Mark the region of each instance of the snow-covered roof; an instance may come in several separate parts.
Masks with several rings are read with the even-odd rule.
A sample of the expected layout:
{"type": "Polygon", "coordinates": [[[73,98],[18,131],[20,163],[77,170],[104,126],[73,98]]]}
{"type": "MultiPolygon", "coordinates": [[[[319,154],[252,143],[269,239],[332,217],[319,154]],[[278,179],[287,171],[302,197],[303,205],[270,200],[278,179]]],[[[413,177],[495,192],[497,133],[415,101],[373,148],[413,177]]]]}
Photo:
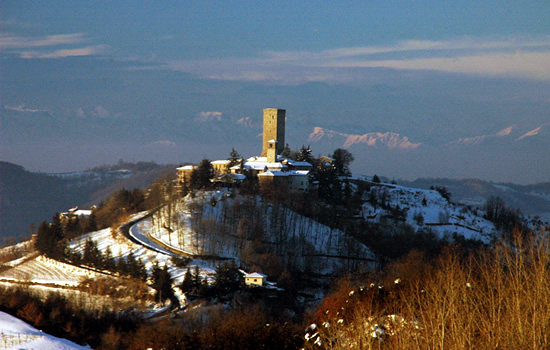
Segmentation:
{"type": "Polygon", "coordinates": [[[186,165],[184,166],[182,166],[175,169],[179,170],[192,170],[197,167],[193,165],[186,165]]]}
{"type": "Polygon", "coordinates": [[[282,176],[280,177],[287,176],[306,176],[310,173],[309,172],[308,170],[301,170],[283,171],[273,170],[269,170],[257,175],[260,176],[282,176]]]}
{"type": "Polygon", "coordinates": [[[260,177],[274,176],[279,177],[288,176],[290,175],[289,172],[285,172],[273,170],[269,170],[257,175],[260,177]]]}
{"type": "Polygon", "coordinates": [[[242,174],[229,174],[233,179],[238,180],[242,180],[246,179],[246,175],[242,174]]]}
{"type": "Polygon", "coordinates": [[[308,162],[304,161],[298,161],[290,159],[285,159],[285,162],[289,164],[290,165],[298,167],[300,166],[305,167],[312,167],[312,164],[308,162]]]}
{"type": "Polygon", "coordinates": [[[266,162],[248,162],[244,164],[245,168],[249,169],[260,170],[264,170],[265,168],[272,169],[282,169],[288,167],[284,164],[279,162],[270,162],[264,161],[266,162]]]}
{"type": "Polygon", "coordinates": [[[245,274],[245,278],[267,278],[267,275],[266,275],[256,272],[252,273],[249,273],[245,274]]]}
{"type": "Polygon", "coordinates": [[[229,164],[230,162],[230,160],[214,160],[216,161],[212,161],[211,164],[217,164],[215,165],[219,164],[222,165],[229,164]]]}

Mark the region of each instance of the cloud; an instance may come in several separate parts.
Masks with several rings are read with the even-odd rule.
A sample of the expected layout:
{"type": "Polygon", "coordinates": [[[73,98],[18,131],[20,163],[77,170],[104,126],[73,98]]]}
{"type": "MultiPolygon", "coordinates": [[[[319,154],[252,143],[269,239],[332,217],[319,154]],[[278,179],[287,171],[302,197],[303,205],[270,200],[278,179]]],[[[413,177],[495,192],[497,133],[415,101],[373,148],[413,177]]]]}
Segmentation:
{"type": "Polygon", "coordinates": [[[110,116],[110,112],[103,107],[101,106],[97,106],[90,112],[91,116],[101,118],[105,118],[110,116]]]}
{"type": "Polygon", "coordinates": [[[26,51],[19,52],[22,58],[28,58],[51,59],[68,57],[89,56],[102,54],[106,52],[108,48],[106,45],[98,45],[94,46],[72,49],[63,49],[57,50],[50,52],[26,51]]]}
{"type": "Polygon", "coordinates": [[[532,53],[517,52],[510,54],[486,54],[447,58],[428,58],[405,60],[387,60],[360,62],[347,62],[348,67],[360,68],[388,68],[402,70],[415,70],[438,71],[454,73],[462,73],[479,75],[484,76],[496,76],[525,78],[539,80],[550,80],[550,52],[532,53]]]}
{"type": "Polygon", "coordinates": [[[223,117],[223,116],[222,112],[210,111],[212,112],[200,112],[195,119],[196,121],[201,122],[217,121],[221,121],[223,117]]]}
{"type": "Polygon", "coordinates": [[[0,50],[7,52],[14,53],[25,59],[53,59],[58,58],[96,55],[105,53],[110,47],[106,45],[90,45],[81,47],[61,48],[56,48],[62,46],[73,46],[85,43],[89,41],[83,33],[62,34],[34,37],[29,37],[12,34],[4,34],[0,33],[0,50]]]}
{"type": "Polygon", "coordinates": [[[244,117],[239,119],[238,119],[236,123],[244,127],[253,127],[253,120],[249,117],[244,117]]]}
{"type": "Polygon", "coordinates": [[[13,106],[7,106],[7,105],[3,107],[4,109],[9,110],[20,112],[33,113],[49,113],[48,111],[39,109],[34,109],[25,107],[25,105],[13,106]]]}
{"type": "Polygon", "coordinates": [[[88,112],[81,107],[76,110],[75,112],[75,116],[79,118],[91,117],[92,118],[107,118],[111,116],[113,114],[106,109],[102,106],[98,105],[88,112]]]}
{"type": "Polygon", "coordinates": [[[73,44],[77,44],[86,41],[85,37],[83,33],[62,34],[56,35],[51,35],[39,37],[26,37],[14,34],[4,33],[0,33],[0,49],[14,49],[29,48],[44,47],[73,44]]]}
{"type": "Polygon", "coordinates": [[[291,83],[301,83],[314,81],[329,82],[343,82],[364,79],[365,74],[359,74],[364,68],[383,68],[404,71],[429,71],[523,78],[550,81],[550,37],[534,38],[535,39],[510,37],[493,39],[483,38],[462,38],[438,41],[422,40],[411,40],[398,42],[393,45],[339,48],[319,51],[266,51],[256,57],[197,60],[188,60],[164,62],[163,68],[190,73],[207,79],[253,81],[265,81],[291,83]]]}

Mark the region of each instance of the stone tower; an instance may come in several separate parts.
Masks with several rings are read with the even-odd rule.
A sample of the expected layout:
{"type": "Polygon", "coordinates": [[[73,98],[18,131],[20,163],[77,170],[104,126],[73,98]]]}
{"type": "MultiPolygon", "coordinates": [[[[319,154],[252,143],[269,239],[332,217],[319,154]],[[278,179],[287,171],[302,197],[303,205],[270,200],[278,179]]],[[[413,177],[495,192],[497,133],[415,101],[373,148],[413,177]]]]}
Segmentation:
{"type": "Polygon", "coordinates": [[[270,141],[274,140],[278,142],[276,142],[276,156],[282,153],[284,149],[285,145],[285,119],[286,111],[283,109],[269,108],[263,110],[264,115],[263,130],[263,146],[261,156],[266,158],[270,145],[270,141]]]}

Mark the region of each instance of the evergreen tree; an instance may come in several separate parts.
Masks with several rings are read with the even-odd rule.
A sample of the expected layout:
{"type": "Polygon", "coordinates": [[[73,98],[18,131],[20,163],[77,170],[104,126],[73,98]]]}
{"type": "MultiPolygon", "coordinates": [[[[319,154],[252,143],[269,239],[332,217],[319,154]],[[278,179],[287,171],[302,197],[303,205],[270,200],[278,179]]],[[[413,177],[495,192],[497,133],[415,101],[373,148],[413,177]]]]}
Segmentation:
{"type": "Polygon", "coordinates": [[[315,163],[314,158],[312,155],[312,151],[309,145],[308,146],[302,145],[300,150],[297,154],[296,160],[299,161],[303,161],[308,162],[313,165],[315,163]]]}
{"type": "Polygon", "coordinates": [[[172,287],[173,280],[168,270],[167,264],[161,268],[158,264],[155,264],[152,271],[152,288],[156,290],[155,300],[159,302],[163,302],[167,299],[173,298],[174,294],[172,287]]]}
{"type": "Polygon", "coordinates": [[[103,264],[102,268],[112,271],[113,270],[115,266],[113,260],[112,252],[110,247],[107,247],[107,248],[103,257],[103,264]]]}
{"type": "Polygon", "coordinates": [[[97,231],[98,229],[97,225],[96,218],[95,210],[91,212],[91,213],[87,220],[83,226],[83,233],[92,232],[97,231]]]}
{"type": "Polygon", "coordinates": [[[195,287],[194,285],[193,276],[189,267],[188,267],[183,280],[181,284],[179,285],[179,289],[184,293],[189,293],[193,291],[195,287]]]}
{"type": "Polygon", "coordinates": [[[191,178],[191,187],[197,189],[208,188],[212,185],[210,180],[214,177],[214,173],[213,168],[211,162],[207,159],[203,159],[197,168],[192,171],[191,178]]]}
{"type": "Polygon", "coordinates": [[[354,159],[353,155],[348,151],[344,149],[339,148],[334,151],[332,155],[333,161],[333,165],[336,171],[338,176],[351,176],[351,171],[349,167],[351,163],[354,159]]]}
{"type": "Polygon", "coordinates": [[[49,257],[55,259],[60,259],[63,255],[63,245],[60,243],[63,238],[63,231],[58,212],[52,217],[52,223],[43,222],[41,223],[37,232],[37,239],[35,247],[37,250],[49,257]]]}
{"type": "Polygon", "coordinates": [[[221,295],[227,294],[239,289],[240,283],[241,275],[234,261],[232,261],[231,264],[223,263],[218,266],[216,270],[216,274],[214,286],[218,293],[223,294],[221,295]]]}
{"type": "Polygon", "coordinates": [[[103,257],[101,253],[98,248],[96,243],[90,239],[86,239],[82,261],[85,264],[89,265],[89,266],[98,268],[103,266],[103,257]]]}
{"type": "Polygon", "coordinates": [[[228,168],[230,168],[236,165],[239,165],[242,159],[241,155],[234,149],[236,148],[232,148],[230,155],[228,159],[230,161],[228,165],[228,168]]]}
{"type": "Polygon", "coordinates": [[[318,193],[320,198],[331,204],[336,205],[340,202],[341,182],[338,176],[338,174],[335,168],[331,166],[326,166],[320,163],[316,171],[314,180],[318,182],[318,193]]]}

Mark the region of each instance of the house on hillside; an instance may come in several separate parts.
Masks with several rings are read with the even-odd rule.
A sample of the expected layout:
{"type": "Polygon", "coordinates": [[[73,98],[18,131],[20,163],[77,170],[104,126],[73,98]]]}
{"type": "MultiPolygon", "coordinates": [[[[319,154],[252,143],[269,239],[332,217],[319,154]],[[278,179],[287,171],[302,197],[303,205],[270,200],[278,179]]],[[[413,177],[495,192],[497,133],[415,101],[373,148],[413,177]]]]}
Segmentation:
{"type": "Polygon", "coordinates": [[[244,275],[245,281],[245,285],[249,287],[261,287],[265,284],[267,277],[266,275],[256,272],[252,273],[247,273],[244,275]]]}
{"type": "Polygon", "coordinates": [[[226,174],[230,172],[229,168],[230,160],[216,160],[211,162],[213,170],[215,175],[226,174]]]}
{"type": "Polygon", "coordinates": [[[66,212],[62,212],[61,215],[65,217],[73,217],[86,218],[90,216],[92,212],[92,210],[82,210],[77,206],[70,209],[66,212]]]}
{"type": "Polygon", "coordinates": [[[89,218],[92,214],[92,210],[82,210],[77,206],[68,210],[67,212],[63,212],[59,215],[61,222],[66,224],[67,222],[76,220],[77,219],[85,219],[89,218]]]}
{"type": "Polygon", "coordinates": [[[187,166],[183,166],[176,168],[178,181],[179,184],[186,184],[190,183],[192,172],[198,167],[195,165],[185,165],[187,166]]]}

